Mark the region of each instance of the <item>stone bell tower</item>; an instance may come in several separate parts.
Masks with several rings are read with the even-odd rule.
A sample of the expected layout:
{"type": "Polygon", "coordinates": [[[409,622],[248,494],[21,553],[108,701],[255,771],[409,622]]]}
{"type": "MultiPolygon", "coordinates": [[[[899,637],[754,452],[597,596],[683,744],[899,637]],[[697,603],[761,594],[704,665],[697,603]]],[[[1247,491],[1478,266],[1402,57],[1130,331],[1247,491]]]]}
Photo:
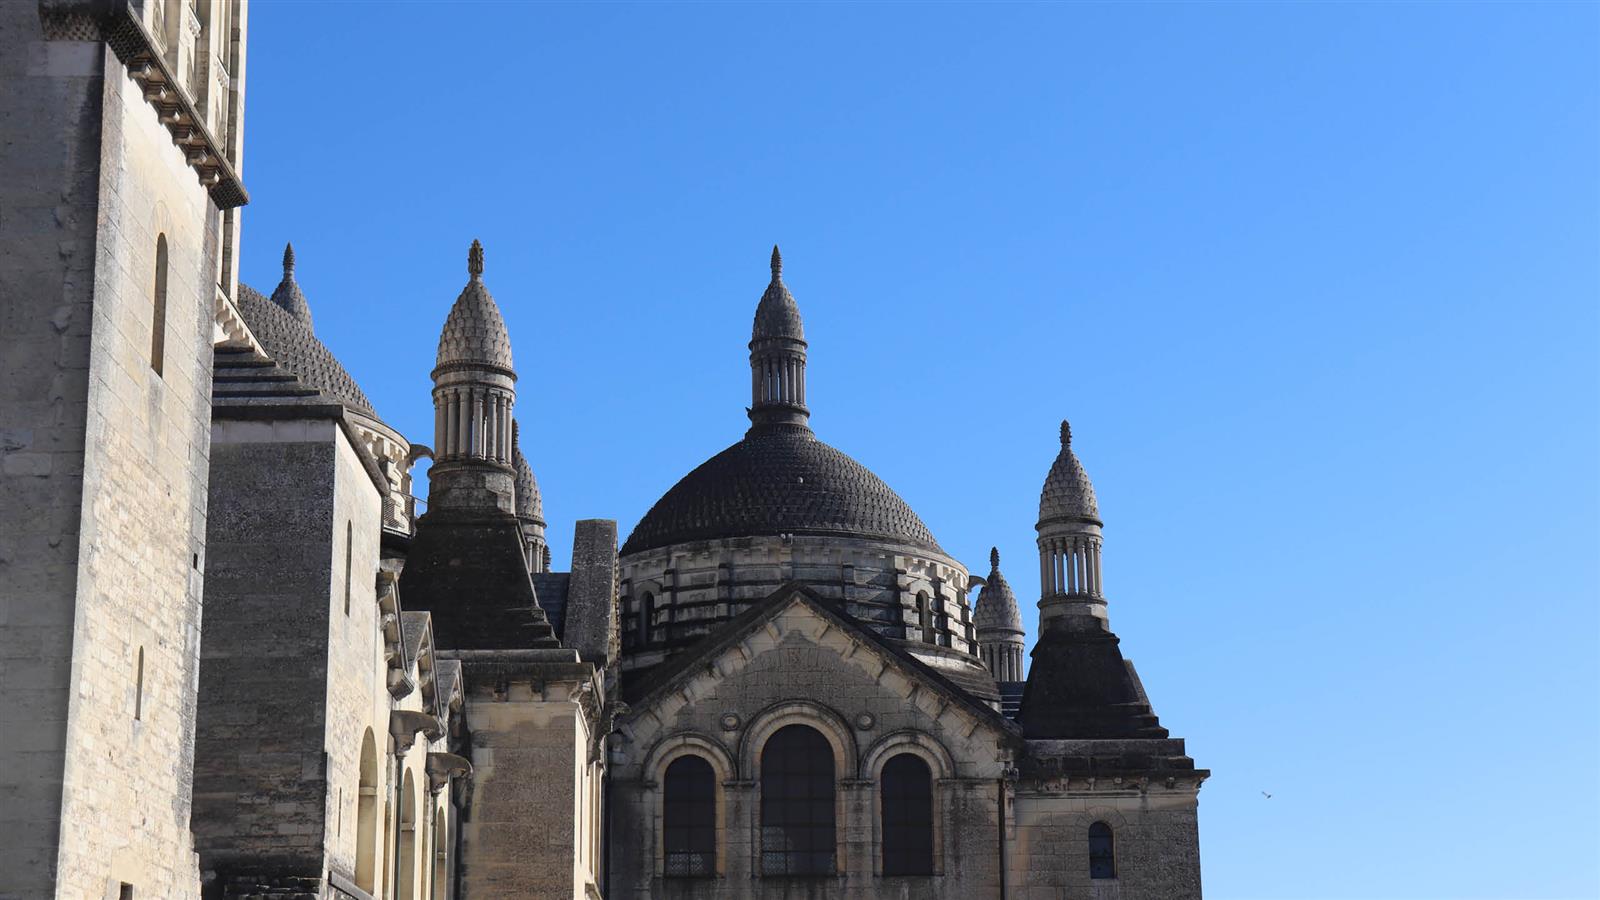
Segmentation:
{"type": "Polygon", "coordinates": [[[430,509],[483,510],[494,509],[513,514],[515,507],[512,424],[516,380],[509,337],[501,313],[483,281],[484,255],[481,243],[475,240],[468,253],[469,280],[450,310],[440,336],[436,366],[432,372],[435,415],[435,461],[430,471],[430,509]]]}

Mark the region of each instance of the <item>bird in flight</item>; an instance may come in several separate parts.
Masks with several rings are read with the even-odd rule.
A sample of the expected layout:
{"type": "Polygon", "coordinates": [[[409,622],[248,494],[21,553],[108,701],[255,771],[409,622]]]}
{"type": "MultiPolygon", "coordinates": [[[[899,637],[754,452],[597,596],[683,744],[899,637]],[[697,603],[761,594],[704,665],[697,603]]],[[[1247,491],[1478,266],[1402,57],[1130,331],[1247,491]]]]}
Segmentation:
{"type": "Polygon", "coordinates": [[[1270,799],[1273,795],[1265,791],[1260,791],[1265,798],[1270,799]]]}

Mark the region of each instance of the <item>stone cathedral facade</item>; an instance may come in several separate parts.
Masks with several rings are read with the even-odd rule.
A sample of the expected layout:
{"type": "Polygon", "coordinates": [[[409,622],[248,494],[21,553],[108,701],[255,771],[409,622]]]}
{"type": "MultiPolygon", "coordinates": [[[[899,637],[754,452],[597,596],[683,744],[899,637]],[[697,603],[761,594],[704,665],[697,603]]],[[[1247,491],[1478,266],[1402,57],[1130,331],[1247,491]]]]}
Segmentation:
{"type": "Polygon", "coordinates": [[[1107,617],[1101,510],[1068,428],[1018,465],[1045,459],[1036,536],[1042,592],[1032,648],[997,552],[974,574],[886,483],[814,432],[806,387],[808,336],[775,247],[746,348],[751,367],[749,431],[670,487],[628,535],[606,518],[577,519],[572,547],[551,547],[536,472],[540,421],[517,411],[518,365],[476,241],[457,298],[437,297],[440,333],[432,380],[433,434],[404,435],[386,422],[316,331],[303,279],[333,254],[285,250],[280,283],[260,293],[237,279],[247,21],[246,0],[19,0],[0,10],[0,536],[0,900],[220,898],[438,900],[501,898],[1016,898],[1020,900],[1181,900],[1200,897],[1197,796],[1206,775],[1159,723],[1107,617]],[[420,461],[430,461],[425,502],[411,481],[420,461]]]}

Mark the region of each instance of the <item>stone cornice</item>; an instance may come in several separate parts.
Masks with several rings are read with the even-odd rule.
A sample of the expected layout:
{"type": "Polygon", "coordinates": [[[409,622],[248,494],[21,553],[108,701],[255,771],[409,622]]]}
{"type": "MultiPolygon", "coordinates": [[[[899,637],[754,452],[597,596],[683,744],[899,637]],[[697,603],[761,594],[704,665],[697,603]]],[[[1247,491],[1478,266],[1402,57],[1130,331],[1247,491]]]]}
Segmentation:
{"type": "Polygon", "coordinates": [[[141,88],[146,100],[154,106],[161,120],[220,210],[246,205],[250,199],[239,177],[227,159],[221,144],[209,131],[186,92],[178,87],[179,82],[129,0],[39,0],[39,15],[47,40],[104,40],[141,88]]]}

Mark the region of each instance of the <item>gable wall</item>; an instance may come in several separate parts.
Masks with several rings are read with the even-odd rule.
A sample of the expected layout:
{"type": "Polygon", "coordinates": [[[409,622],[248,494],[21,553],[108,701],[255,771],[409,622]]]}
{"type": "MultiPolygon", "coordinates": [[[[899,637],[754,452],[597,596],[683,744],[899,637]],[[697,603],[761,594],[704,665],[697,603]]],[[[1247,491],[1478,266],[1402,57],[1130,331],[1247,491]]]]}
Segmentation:
{"type": "Polygon", "coordinates": [[[609,897],[875,897],[885,895],[937,898],[996,896],[999,877],[998,790],[1008,762],[999,731],[888,663],[883,651],[796,604],[682,683],[682,688],[633,711],[622,725],[625,740],[618,742],[627,760],[613,769],[612,878],[609,897]],[[837,768],[841,876],[824,879],[783,879],[759,876],[759,745],[774,729],[789,722],[809,723],[844,746],[844,765],[837,768]],[[661,797],[660,775],[674,753],[698,752],[731,777],[722,778],[722,877],[714,879],[661,879],[658,875],[661,853],[657,840],[661,797]],[[937,812],[935,864],[941,875],[916,878],[881,877],[877,806],[879,769],[888,756],[908,748],[934,762],[937,812]]]}

